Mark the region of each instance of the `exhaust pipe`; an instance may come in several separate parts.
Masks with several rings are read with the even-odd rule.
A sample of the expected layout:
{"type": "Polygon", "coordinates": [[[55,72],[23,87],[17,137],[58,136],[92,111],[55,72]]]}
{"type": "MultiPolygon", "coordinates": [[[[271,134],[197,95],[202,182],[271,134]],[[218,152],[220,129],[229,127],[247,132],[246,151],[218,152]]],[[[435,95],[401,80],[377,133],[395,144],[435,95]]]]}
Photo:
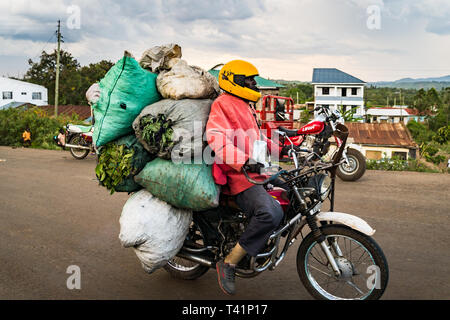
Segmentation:
{"type": "Polygon", "coordinates": [[[200,264],[207,267],[214,268],[215,266],[213,259],[204,255],[191,253],[187,251],[182,248],[178,253],[177,256],[200,264]]]}
{"type": "Polygon", "coordinates": [[[64,147],[77,149],[81,149],[90,150],[91,148],[91,147],[76,145],[69,144],[65,144],[64,147]]]}

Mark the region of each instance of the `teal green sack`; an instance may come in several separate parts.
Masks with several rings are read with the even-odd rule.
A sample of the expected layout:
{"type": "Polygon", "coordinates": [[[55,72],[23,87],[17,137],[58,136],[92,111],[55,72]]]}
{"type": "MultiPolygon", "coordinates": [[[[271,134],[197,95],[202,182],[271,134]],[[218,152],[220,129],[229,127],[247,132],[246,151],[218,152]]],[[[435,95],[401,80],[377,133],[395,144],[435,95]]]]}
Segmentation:
{"type": "Polygon", "coordinates": [[[95,171],[100,184],[110,190],[111,194],[115,192],[135,192],[143,188],[134,181],[134,176],[140,172],[144,168],[147,163],[156,157],[150,155],[138,141],[134,135],[129,135],[108,143],[99,149],[98,162],[95,171]]]}
{"type": "Polygon", "coordinates": [[[220,189],[215,183],[211,172],[212,167],[205,164],[192,164],[174,163],[169,160],[165,160],[158,158],[146,164],[139,174],[134,177],[135,181],[156,197],[170,204],[175,207],[183,209],[190,209],[196,211],[201,211],[219,206],[219,199],[220,189]]]}
{"type": "Polygon", "coordinates": [[[95,121],[93,137],[93,143],[98,147],[104,145],[109,142],[133,132],[132,123],[146,105],[159,101],[161,97],[157,90],[156,83],[157,75],[146,70],[144,70],[134,58],[126,55],[116,63],[99,83],[100,90],[101,94],[99,99],[93,106],[95,121]]]}

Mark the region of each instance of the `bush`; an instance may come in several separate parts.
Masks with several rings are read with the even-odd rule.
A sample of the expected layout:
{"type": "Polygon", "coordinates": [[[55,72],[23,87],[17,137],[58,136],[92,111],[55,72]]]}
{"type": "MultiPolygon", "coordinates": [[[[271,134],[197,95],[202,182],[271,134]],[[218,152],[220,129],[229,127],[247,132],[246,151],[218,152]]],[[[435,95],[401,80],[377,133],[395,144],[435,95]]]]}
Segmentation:
{"type": "Polygon", "coordinates": [[[432,141],[433,138],[435,134],[434,132],[430,130],[424,125],[415,121],[410,121],[407,125],[407,127],[411,133],[415,141],[419,143],[419,144],[428,142],[432,141]]]}
{"type": "Polygon", "coordinates": [[[53,143],[53,137],[57,134],[59,129],[68,123],[82,124],[77,115],[74,117],[61,116],[55,117],[51,117],[41,109],[37,108],[26,109],[18,108],[12,108],[5,110],[0,110],[0,145],[11,146],[22,146],[22,134],[28,126],[31,132],[31,147],[47,149],[61,149],[53,143]]]}
{"type": "Polygon", "coordinates": [[[406,171],[427,172],[439,172],[434,170],[430,169],[416,160],[415,159],[411,160],[403,160],[393,157],[392,159],[386,158],[379,160],[367,160],[366,164],[368,170],[375,170],[398,171],[406,171]]]}
{"type": "Polygon", "coordinates": [[[437,131],[437,133],[433,138],[433,140],[442,145],[443,144],[447,143],[450,139],[450,125],[439,128],[437,131]]]}

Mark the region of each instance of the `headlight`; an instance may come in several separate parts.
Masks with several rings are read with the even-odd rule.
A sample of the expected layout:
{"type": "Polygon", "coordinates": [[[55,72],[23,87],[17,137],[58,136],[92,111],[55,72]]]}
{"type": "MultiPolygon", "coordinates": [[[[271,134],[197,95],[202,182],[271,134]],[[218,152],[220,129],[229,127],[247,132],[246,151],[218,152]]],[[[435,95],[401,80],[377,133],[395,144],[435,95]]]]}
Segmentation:
{"type": "Polygon", "coordinates": [[[325,200],[327,198],[331,188],[331,179],[328,175],[324,175],[320,182],[320,196],[322,200],[325,200]]]}

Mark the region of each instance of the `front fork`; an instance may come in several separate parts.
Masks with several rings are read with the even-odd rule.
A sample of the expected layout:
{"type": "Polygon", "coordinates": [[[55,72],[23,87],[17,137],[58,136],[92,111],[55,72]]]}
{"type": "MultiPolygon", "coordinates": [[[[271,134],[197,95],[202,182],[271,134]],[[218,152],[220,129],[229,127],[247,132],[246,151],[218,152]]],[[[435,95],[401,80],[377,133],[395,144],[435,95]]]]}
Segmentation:
{"type": "MultiPolygon", "coordinates": [[[[338,256],[342,256],[342,253],[334,238],[332,241],[325,241],[326,239],[320,230],[317,224],[317,220],[315,216],[309,214],[306,218],[308,225],[312,232],[315,239],[319,244],[322,250],[326,256],[336,276],[339,277],[341,273],[332,253],[329,243],[333,249],[338,256]]],[[[301,205],[306,208],[306,203],[302,198],[299,192],[297,187],[293,187],[294,192],[301,205]]]]}

